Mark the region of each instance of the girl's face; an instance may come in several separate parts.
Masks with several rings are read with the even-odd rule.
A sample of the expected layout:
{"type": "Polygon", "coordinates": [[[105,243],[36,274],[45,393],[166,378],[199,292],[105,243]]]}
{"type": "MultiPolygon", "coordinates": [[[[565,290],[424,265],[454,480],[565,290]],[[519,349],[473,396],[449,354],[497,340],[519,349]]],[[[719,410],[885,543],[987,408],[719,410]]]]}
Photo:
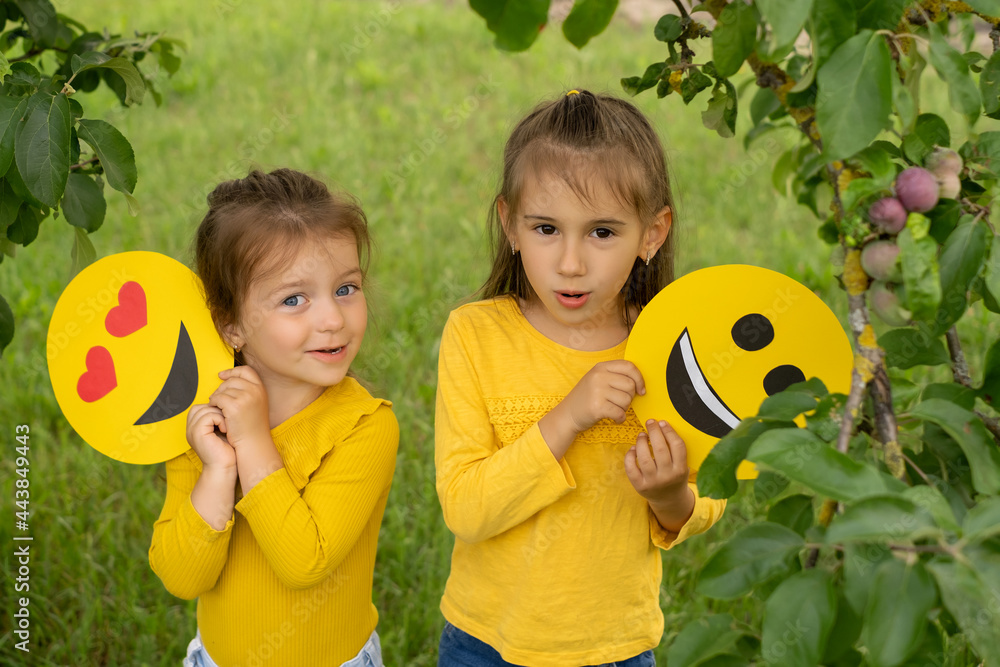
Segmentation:
{"type": "Polygon", "coordinates": [[[287,267],[252,283],[242,309],[241,322],[232,331],[233,342],[242,347],[246,363],[258,373],[269,395],[279,392],[289,400],[297,397],[306,402],[313,400],[327,387],[337,384],[344,378],[361,345],[367,327],[367,305],[362,289],[362,276],[356,244],[351,237],[333,237],[307,241],[287,267]]]}
{"type": "Polygon", "coordinates": [[[558,343],[580,350],[605,350],[621,342],[627,334],[621,318],[622,298],[620,294],[637,257],[645,261],[647,251],[654,255],[666,238],[670,224],[670,211],[666,207],[647,228],[633,211],[626,209],[606,186],[594,181],[590,201],[583,201],[564,180],[551,173],[525,180],[520,214],[508,220],[506,205],[501,201],[499,212],[510,238],[519,252],[529,282],[535,294],[526,306],[525,315],[536,329],[558,343]]]}

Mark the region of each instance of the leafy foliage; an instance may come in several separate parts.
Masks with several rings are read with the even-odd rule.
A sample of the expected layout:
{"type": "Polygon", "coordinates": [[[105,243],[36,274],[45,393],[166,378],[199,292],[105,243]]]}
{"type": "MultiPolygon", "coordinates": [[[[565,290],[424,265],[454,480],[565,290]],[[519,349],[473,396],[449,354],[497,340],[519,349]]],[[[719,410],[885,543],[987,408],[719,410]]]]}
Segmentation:
{"type": "MultiPolygon", "coordinates": [[[[1000,663],[1000,624],[995,623],[1000,577],[1000,425],[994,409],[1000,390],[1000,342],[992,343],[981,370],[968,368],[955,325],[975,306],[1000,314],[1000,248],[991,210],[1000,177],[1000,132],[978,129],[983,118],[1000,119],[1000,2],[781,0],[710,0],[693,8],[675,0],[676,10],[657,21],[653,37],[666,45],[665,59],[620,82],[630,96],[654,89],[660,99],[676,93],[689,106],[701,96],[703,125],[723,136],[735,136],[738,104],[749,99],[752,128],[744,129],[745,145],[781,127],[798,131],[799,143],[776,158],[773,180],[777,190],[813,210],[821,239],[839,246],[856,354],[851,396],[832,395],[813,380],[771,397],[715,446],[697,473],[701,494],[729,498],[739,489],[735,470],[744,459],[759,465],[753,496],[768,506],[767,520],[748,525],[719,547],[701,569],[698,593],[727,600],[754,592],[765,600],[763,617],[746,626],[723,614],[698,619],[679,632],[668,654],[672,666],[748,664],[899,666],[933,654],[935,660],[963,640],[984,664],[1000,663]],[[948,104],[965,125],[957,128],[940,115],[921,112],[921,76],[933,70],[948,89],[948,104]],[[969,46],[978,26],[991,34],[994,53],[980,53],[969,46]],[[953,382],[933,381],[928,367],[949,365],[953,382]],[[875,202],[896,199],[879,210],[902,212],[898,217],[869,214],[875,202]],[[893,250],[861,259],[863,249],[877,243],[893,250]],[[712,60],[697,57],[697,47],[710,41],[712,60]],[[886,327],[876,337],[870,314],[876,313],[886,327]],[[757,92],[738,79],[751,70],[757,92]]],[[[487,24],[502,45],[508,28],[493,20],[487,24]]],[[[586,39],[604,28],[594,20],[586,39]]],[[[540,14],[549,3],[531,3],[540,14]]],[[[573,44],[587,43],[574,31],[573,44]]]]}
{"type": "MultiPolygon", "coordinates": [[[[142,71],[151,64],[173,75],[181,63],[174,51],[184,44],[156,33],[143,33],[130,37],[92,31],[58,12],[49,0],[0,1],[0,78],[0,242],[0,259],[16,256],[16,246],[27,246],[36,239],[41,221],[62,215],[73,229],[72,268],[74,275],[96,257],[88,235],[102,226],[105,215],[104,181],[129,199],[130,210],[135,210],[132,194],[138,182],[134,154],[128,140],[109,122],[87,118],[78,97],[104,85],[111,89],[125,106],[141,103],[148,91],[158,105],[160,101],[153,76],[142,71]]],[[[4,297],[0,294],[0,354],[14,337],[14,317],[4,297]]]]}

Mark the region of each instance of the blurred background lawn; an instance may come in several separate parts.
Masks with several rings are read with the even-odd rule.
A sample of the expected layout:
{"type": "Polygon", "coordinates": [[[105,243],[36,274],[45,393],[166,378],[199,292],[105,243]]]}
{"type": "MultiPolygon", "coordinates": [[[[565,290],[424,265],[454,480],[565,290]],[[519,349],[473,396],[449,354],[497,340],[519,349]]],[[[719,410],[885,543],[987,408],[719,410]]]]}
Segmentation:
{"type": "MultiPolygon", "coordinates": [[[[318,174],[361,198],[378,245],[369,295],[372,325],[356,370],[392,402],[402,428],[398,466],[381,534],[374,592],[386,665],[433,665],[443,620],[438,610],[453,539],[444,525],[433,486],[433,412],[438,341],[447,313],[479,286],[488,263],[484,232],[485,213],[496,183],[501,147],[513,123],[537,102],[575,87],[621,94],[618,81],[666,55],[652,36],[653,22],[618,20],[581,52],[567,43],[553,24],[528,53],[513,55],[496,52],[483,22],[463,3],[420,3],[206,0],[202,2],[106,0],[100,3],[56,2],[57,8],[90,28],[121,33],[161,30],[188,43],[180,72],[158,79],[165,103],[122,110],[108,94],[82,97],[87,117],[103,117],[121,129],[136,150],[140,215],[131,217],[121,196],[109,189],[106,224],[91,237],[100,256],[133,249],[155,250],[189,263],[191,234],[205,211],[205,196],[218,181],[244,176],[250,166],[288,166],[318,174]]],[[[55,402],[45,367],[44,335],[56,300],[68,281],[72,236],[64,220],[48,219],[33,244],[0,266],[0,289],[16,312],[17,332],[0,365],[0,423],[9,452],[1,457],[0,544],[4,544],[2,600],[12,597],[13,428],[23,422],[31,427],[32,632],[30,657],[14,649],[7,603],[0,628],[0,663],[43,665],[178,665],[195,630],[194,605],[170,596],[147,566],[146,551],[164,493],[164,466],[131,466],[114,462],[86,446],[64,421],[55,402]]],[[[775,193],[770,181],[771,164],[793,141],[791,134],[769,134],[746,152],[738,141],[721,139],[701,126],[702,99],[685,108],[677,96],[658,101],[651,90],[634,100],[653,120],[667,148],[678,203],[679,273],[721,263],[750,263],[784,272],[815,289],[843,320],[846,301],[810,211],[775,193]]],[[[712,610],[760,617],[756,599],[719,603],[694,595],[695,574],[715,543],[766,510],[745,487],[712,533],[665,553],[661,601],[668,623],[657,657],[665,665],[666,646],[683,624],[712,610]]],[[[976,306],[961,328],[974,368],[999,328],[976,306]]],[[[934,89],[924,110],[946,113],[943,91],[934,89]]],[[[738,136],[749,128],[745,104],[740,113],[738,136]]]]}

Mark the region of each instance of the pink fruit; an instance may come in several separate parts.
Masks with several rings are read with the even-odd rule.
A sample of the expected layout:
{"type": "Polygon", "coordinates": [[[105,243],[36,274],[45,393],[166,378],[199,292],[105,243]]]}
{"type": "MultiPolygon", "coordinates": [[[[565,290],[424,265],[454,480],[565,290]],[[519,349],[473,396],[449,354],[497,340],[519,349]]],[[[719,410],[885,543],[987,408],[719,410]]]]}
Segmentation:
{"type": "Polygon", "coordinates": [[[899,248],[893,241],[883,240],[872,242],[866,245],[862,251],[860,259],[862,267],[866,274],[876,280],[891,281],[901,279],[901,272],[898,262],[899,248]]]}
{"type": "Polygon", "coordinates": [[[892,286],[880,281],[875,281],[869,289],[869,300],[872,310],[887,324],[891,326],[905,326],[909,324],[912,314],[901,306],[899,296],[892,291],[892,286]]]}
{"type": "Polygon", "coordinates": [[[918,167],[911,167],[901,172],[896,179],[895,186],[897,197],[907,211],[924,213],[935,207],[939,197],[939,188],[936,177],[928,170],[918,167]]]}
{"type": "Polygon", "coordinates": [[[944,148],[937,146],[925,159],[925,167],[939,178],[941,178],[946,174],[958,175],[961,171],[964,165],[962,159],[958,153],[950,149],[944,148]]]}
{"type": "Polygon", "coordinates": [[[938,181],[939,185],[939,197],[946,199],[956,199],[959,195],[961,191],[961,183],[957,174],[953,173],[947,173],[939,177],[938,181]]]}
{"type": "Polygon", "coordinates": [[[869,218],[883,231],[890,234],[895,234],[901,231],[905,227],[906,221],[907,213],[901,202],[897,199],[893,197],[886,197],[875,202],[869,209],[869,218]]]}

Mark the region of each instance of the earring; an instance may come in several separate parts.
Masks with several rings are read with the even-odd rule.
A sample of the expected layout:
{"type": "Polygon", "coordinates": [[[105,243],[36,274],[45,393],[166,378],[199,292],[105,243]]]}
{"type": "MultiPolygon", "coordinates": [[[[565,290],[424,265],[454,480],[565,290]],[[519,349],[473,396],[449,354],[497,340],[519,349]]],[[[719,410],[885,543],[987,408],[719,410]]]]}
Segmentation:
{"type": "Polygon", "coordinates": [[[649,266],[651,259],[651,254],[649,250],[647,250],[647,252],[645,262],[645,266],[649,266]]]}
{"type": "Polygon", "coordinates": [[[234,356],[241,351],[242,347],[242,346],[233,345],[233,348],[234,356]]]}
{"type": "Polygon", "coordinates": [[[517,253],[515,242],[511,241],[511,247],[512,255],[516,255],[517,253]]]}

